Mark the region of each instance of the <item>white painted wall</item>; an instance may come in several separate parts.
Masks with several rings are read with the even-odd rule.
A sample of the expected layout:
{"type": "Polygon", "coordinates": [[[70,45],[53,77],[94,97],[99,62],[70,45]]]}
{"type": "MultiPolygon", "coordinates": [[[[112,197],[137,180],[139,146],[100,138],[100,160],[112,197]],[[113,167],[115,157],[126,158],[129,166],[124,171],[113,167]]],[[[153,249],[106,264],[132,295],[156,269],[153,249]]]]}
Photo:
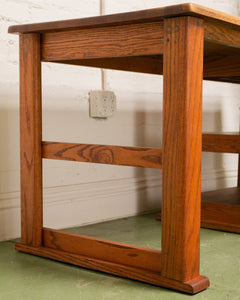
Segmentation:
{"type": "MultiPolygon", "coordinates": [[[[162,77],[158,76],[107,70],[103,72],[99,69],[51,64],[43,64],[43,139],[59,141],[137,146],[161,146],[162,112],[162,77]],[[89,90],[102,88],[102,82],[105,89],[113,90],[117,96],[117,112],[112,119],[100,121],[88,118],[88,94],[89,90]]],[[[161,171],[148,169],[54,161],[46,160],[44,164],[44,225],[56,228],[69,227],[137,214],[146,211],[150,211],[160,207],[161,181],[161,171]]],[[[0,139],[1,143],[0,168],[0,240],[18,237],[20,233],[19,164],[19,150],[18,83],[18,36],[7,34],[8,25],[100,15],[100,0],[0,0],[0,139]]],[[[203,131],[223,130],[232,131],[239,129],[239,86],[231,84],[204,82],[203,131]]],[[[215,188],[236,185],[237,161],[235,156],[203,153],[203,190],[210,190],[215,188]]],[[[136,10],[186,2],[188,1],[137,0],[129,1],[102,0],[102,9],[104,14],[136,10]]],[[[222,1],[207,0],[205,1],[191,1],[237,15],[239,11],[239,0],[222,1]]]]}

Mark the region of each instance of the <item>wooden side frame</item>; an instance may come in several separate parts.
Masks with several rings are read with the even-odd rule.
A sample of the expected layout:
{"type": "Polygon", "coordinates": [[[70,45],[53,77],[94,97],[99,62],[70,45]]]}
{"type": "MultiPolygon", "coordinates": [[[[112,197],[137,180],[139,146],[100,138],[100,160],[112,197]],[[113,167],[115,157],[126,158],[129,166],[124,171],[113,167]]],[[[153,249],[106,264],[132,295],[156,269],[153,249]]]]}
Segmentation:
{"type": "Polygon", "coordinates": [[[203,45],[204,41],[203,20],[191,17],[179,17],[165,20],[164,32],[165,32],[164,66],[163,70],[164,76],[163,105],[163,145],[162,222],[162,242],[163,264],[162,274],[166,277],[181,281],[185,281],[199,276],[200,246],[200,213],[201,191],[201,161],[202,139],[202,95],[203,61],[203,45]]]}
{"type": "MultiPolygon", "coordinates": [[[[106,272],[193,294],[209,287],[209,278],[199,275],[200,180],[201,136],[201,103],[203,29],[202,20],[194,17],[181,17],[164,20],[164,123],[164,158],[163,165],[165,166],[164,185],[163,248],[163,252],[89,237],[80,236],[44,228],[42,224],[42,169],[41,160],[43,156],[41,151],[41,88],[40,47],[40,34],[24,34],[20,36],[21,86],[21,151],[22,225],[22,242],[15,245],[17,250],[73,264],[92,269],[106,272]],[[174,151],[172,142],[174,129],[178,131],[180,139],[179,146],[179,152],[174,151]],[[174,204],[174,195],[171,191],[169,178],[173,178],[179,193],[176,206],[174,204]],[[192,177],[187,177],[182,181],[177,178],[173,164],[178,167],[181,174],[185,176],[188,169],[192,177]],[[180,97],[183,102],[177,101],[175,89],[178,85],[176,79],[183,75],[181,81],[180,97]],[[174,118],[175,110],[179,117],[183,117],[181,125],[178,129],[174,118]],[[187,121],[197,120],[191,131],[187,121]],[[173,69],[173,63],[176,63],[176,74],[173,69]],[[187,190],[189,184],[193,184],[193,188],[187,190]],[[190,155],[190,151],[195,151],[194,157],[190,155]]],[[[148,55],[152,50],[148,40],[147,42],[142,38],[141,43],[147,43],[147,48],[140,49],[140,54],[148,55]]],[[[118,55],[134,54],[130,48],[130,53],[126,53],[126,49],[119,49],[118,55]]],[[[50,59],[53,50],[44,48],[41,53],[48,53],[50,59]]],[[[65,54],[61,49],[60,59],[65,54]]],[[[161,48],[157,44],[156,49],[161,52],[161,48]]],[[[139,41],[136,47],[140,47],[139,41]]]]}
{"type": "Polygon", "coordinates": [[[33,246],[41,246],[42,242],[42,226],[43,222],[42,201],[42,168],[41,145],[42,136],[41,95],[41,71],[40,48],[40,34],[30,33],[28,34],[20,35],[20,137],[20,144],[21,152],[20,156],[21,162],[21,229],[22,243],[33,246]]]}

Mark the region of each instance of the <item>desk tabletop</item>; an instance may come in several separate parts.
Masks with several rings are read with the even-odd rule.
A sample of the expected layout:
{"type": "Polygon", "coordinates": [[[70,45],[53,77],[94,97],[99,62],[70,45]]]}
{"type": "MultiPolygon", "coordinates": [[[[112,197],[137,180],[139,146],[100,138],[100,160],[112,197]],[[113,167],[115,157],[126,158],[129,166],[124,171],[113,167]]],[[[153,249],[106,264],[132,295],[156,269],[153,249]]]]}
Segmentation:
{"type": "Polygon", "coordinates": [[[76,19],[58,21],[39,23],[10,26],[8,30],[9,33],[27,33],[34,32],[43,33],[53,31],[69,30],[72,29],[81,28],[102,27],[106,26],[127,24],[158,21],[168,17],[181,16],[193,16],[202,18],[215,20],[233,25],[236,29],[240,31],[240,17],[233,16],[225,13],[192,3],[186,3],[177,5],[163,7],[138,11],[123,13],[76,19]]]}

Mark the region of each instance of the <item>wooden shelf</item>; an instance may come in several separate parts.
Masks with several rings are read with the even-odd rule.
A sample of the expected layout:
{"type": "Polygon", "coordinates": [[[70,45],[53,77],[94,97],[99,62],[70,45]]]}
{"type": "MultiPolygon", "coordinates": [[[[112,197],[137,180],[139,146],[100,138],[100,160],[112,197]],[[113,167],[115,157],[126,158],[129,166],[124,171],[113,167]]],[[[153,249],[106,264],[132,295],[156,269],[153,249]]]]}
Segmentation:
{"type": "Polygon", "coordinates": [[[213,191],[207,192],[202,193],[201,216],[201,226],[205,228],[215,229],[220,230],[238,233],[240,233],[240,188],[234,187],[235,188],[230,188],[213,191]]]}
{"type": "MultiPolygon", "coordinates": [[[[235,187],[233,188],[228,188],[214,191],[206,192],[202,193],[201,214],[201,227],[206,228],[236,233],[240,233],[240,187],[235,187]]],[[[156,218],[157,220],[161,220],[161,214],[158,214],[156,218]]]]}
{"type": "Polygon", "coordinates": [[[233,205],[240,206],[240,188],[238,187],[234,187],[230,188],[227,188],[213,191],[205,192],[202,193],[202,202],[206,202],[224,205],[233,205]]]}

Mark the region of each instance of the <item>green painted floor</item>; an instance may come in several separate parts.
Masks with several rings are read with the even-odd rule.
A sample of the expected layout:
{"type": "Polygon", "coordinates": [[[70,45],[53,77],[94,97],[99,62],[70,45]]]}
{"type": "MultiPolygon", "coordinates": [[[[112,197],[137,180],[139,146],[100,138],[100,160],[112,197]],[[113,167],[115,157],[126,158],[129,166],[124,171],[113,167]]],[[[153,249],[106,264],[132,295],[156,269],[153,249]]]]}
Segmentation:
{"type": "MultiPolygon", "coordinates": [[[[95,299],[101,300],[114,299],[120,300],[125,299],[137,300],[145,299],[149,300],[154,299],[169,300],[188,299],[221,300],[240,300],[240,235],[202,229],[201,232],[201,274],[209,277],[211,282],[211,287],[204,291],[194,296],[190,296],[173,291],[138,282],[117,277],[98,272],[88,270],[58,262],[21,253],[14,250],[14,241],[0,242],[0,299],[9,300],[15,299],[19,300],[38,299],[50,300],[54,299],[59,300],[84,299],[88,300],[95,299]]],[[[151,214],[123,219],[79,228],[73,228],[68,231],[114,240],[157,249],[161,248],[160,242],[161,228],[161,223],[153,218],[156,215],[151,214]]]]}

